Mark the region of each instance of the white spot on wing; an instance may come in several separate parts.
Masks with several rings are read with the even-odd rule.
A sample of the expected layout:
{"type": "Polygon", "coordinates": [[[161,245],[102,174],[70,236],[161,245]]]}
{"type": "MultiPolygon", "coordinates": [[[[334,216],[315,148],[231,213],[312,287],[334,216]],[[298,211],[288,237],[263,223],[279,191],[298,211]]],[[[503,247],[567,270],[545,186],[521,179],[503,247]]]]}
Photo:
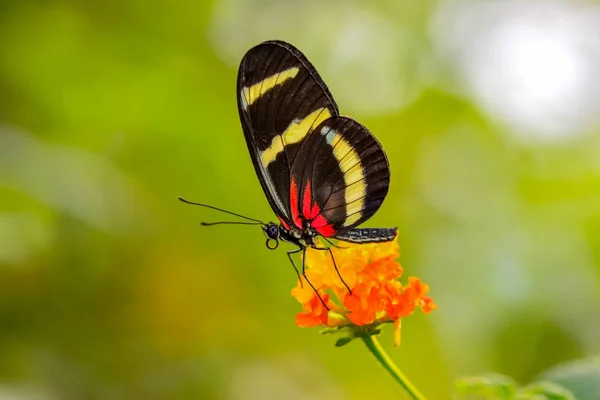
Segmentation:
{"type": "Polygon", "coordinates": [[[246,111],[248,110],[248,102],[247,102],[244,89],[242,89],[240,97],[243,110],[246,111]]]}
{"type": "Polygon", "coordinates": [[[336,137],[337,137],[337,133],[333,130],[331,130],[327,133],[326,137],[326,141],[329,145],[333,145],[333,143],[336,137]]]}

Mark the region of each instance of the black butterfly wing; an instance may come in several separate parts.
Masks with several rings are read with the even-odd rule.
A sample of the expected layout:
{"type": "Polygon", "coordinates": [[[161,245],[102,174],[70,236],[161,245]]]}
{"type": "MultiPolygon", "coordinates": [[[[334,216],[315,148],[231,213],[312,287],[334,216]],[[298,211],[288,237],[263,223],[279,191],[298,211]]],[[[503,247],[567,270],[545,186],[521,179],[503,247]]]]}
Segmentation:
{"type": "Polygon", "coordinates": [[[254,167],[262,187],[273,210],[287,229],[294,222],[290,206],[290,170],[296,159],[303,139],[324,121],[333,116],[339,116],[337,107],[327,87],[315,69],[301,52],[291,45],[280,41],[269,41],[258,45],[247,52],[243,58],[239,68],[237,85],[238,107],[243,130],[254,167]]]}
{"type": "Polygon", "coordinates": [[[307,136],[303,142],[291,171],[292,187],[291,197],[292,219],[296,225],[303,220],[324,237],[335,237],[349,231],[369,218],[378,210],[387,194],[390,180],[390,172],[388,160],[380,144],[367,128],[350,118],[335,116],[323,122],[307,136]]]}

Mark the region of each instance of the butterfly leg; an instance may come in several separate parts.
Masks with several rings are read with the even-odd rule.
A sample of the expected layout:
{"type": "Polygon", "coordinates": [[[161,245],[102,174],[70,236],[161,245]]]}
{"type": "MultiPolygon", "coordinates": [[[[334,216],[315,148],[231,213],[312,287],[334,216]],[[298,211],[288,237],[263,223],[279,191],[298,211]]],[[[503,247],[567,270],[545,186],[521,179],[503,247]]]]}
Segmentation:
{"type": "Polygon", "coordinates": [[[301,288],[303,288],[303,283],[299,271],[295,265],[294,261],[293,263],[292,254],[294,254],[299,252],[303,249],[299,248],[298,249],[287,252],[287,255],[296,273],[301,285],[301,288]]]}
{"type": "Polygon", "coordinates": [[[340,273],[336,263],[332,252],[330,248],[320,247],[316,247],[312,247],[317,250],[328,251],[331,257],[333,264],[335,270],[337,274],[341,281],[347,289],[350,295],[352,295],[352,291],[343,278],[340,273]]]}
{"type": "MultiPolygon", "coordinates": [[[[296,249],[287,253],[289,258],[293,265],[295,270],[298,271],[290,255],[302,251],[302,272],[301,274],[316,294],[319,299],[323,305],[328,311],[330,310],[322,298],[317,290],[308,278],[305,272],[306,249],[306,247],[296,249]]],[[[300,280],[301,284],[302,286],[302,280],[300,280]]],[[[300,278],[300,274],[298,277],[300,278]]]]}

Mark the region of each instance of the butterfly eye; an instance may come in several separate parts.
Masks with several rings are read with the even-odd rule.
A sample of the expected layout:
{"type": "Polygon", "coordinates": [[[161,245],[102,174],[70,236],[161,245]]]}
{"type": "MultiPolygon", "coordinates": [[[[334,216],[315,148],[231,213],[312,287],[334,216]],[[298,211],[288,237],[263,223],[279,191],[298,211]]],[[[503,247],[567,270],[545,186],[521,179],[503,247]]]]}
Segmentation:
{"type": "Polygon", "coordinates": [[[270,240],[277,240],[279,237],[279,229],[277,225],[273,223],[269,223],[269,224],[263,227],[263,229],[269,241],[270,240]]]}
{"type": "Polygon", "coordinates": [[[279,230],[277,226],[273,225],[270,228],[270,237],[273,238],[278,238],[279,234],[279,230]]]}

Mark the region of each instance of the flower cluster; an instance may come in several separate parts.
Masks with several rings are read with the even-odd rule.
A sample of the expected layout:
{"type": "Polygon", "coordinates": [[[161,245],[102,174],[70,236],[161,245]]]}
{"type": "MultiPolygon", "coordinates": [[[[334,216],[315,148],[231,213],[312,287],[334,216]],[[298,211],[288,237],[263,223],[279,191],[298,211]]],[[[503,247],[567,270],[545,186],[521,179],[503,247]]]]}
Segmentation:
{"type": "Polygon", "coordinates": [[[332,328],[349,325],[362,326],[394,321],[399,331],[400,319],[413,313],[415,307],[420,307],[424,313],[428,313],[437,307],[431,298],[426,296],[429,288],[417,278],[409,277],[408,283],[403,285],[397,279],[403,274],[403,269],[396,260],[399,256],[398,244],[395,240],[387,243],[369,244],[353,244],[343,243],[341,248],[332,248],[332,253],[341,276],[352,291],[348,290],[336,272],[329,252],[320,250],[307,249],[306,266],[306,275],[330,310],[325,307],[313,289],[305,282],[298,282],[291,294],[302,304],[303,310],[296,315],[296,324],[301,327],[311,327],[320,325],[332,328]]]}

